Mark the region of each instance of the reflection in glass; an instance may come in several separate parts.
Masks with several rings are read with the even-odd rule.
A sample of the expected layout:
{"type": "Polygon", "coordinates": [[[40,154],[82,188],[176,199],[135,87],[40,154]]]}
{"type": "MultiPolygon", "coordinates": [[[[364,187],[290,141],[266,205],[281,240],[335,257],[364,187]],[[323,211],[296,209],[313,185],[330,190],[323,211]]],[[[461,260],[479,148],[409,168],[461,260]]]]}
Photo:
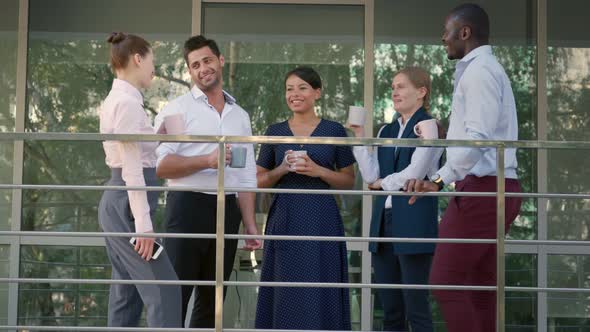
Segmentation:
{"type": "MultiPolygon", "coordinates": [[[[396,71],[409,66],[420,66],[429,71],[432,78],[431,112],[447,129],[453,90],[453,76],[456,62],[448,60],[441,38],[445,16],[453,7],[465,2],[456,0],[434,1],[422,0],[404,1],[375,0],[375,34],[374,113],[373,134],[384,124],[391,122],[395,112],[391,98],[391,81],[396,71]],[[419,19],[407,13],[420,13],[419,19]]],[[[517,1],[499,0],[482,4],[490,16],[491,40],[495,56],[504,67],[511,82],[517,105],[519,125],[519,140],[536,139],[536,56],[534,28],[535,16],[530,1],[524,0],[517,1]]],[[[507,329],[535,331],[536,297],[528,294],[507,294],[507,329]]],[[[536,284],[536,260],[526,255],[508,255],[506,264],[508,283],[536,284]]],[[[517,239],[533,239],[537,237],[536,200],[523,200],[521,213],[510,229],[509,237],[517,239]]],[[[536,153],[532,150],[519,149],[518,154],[518,175],[524,192],[537,192],[536,169],[536,153]]],[[[434,300],[433,302],[433,318],[437,330],[444,330],[444,323],[434,300]]],[[[381,327],[380,309],[375,301],[374,329],[381,327]]],[[[439,204],[441,216],[449,201],[441,197],[439,204]]]]}
{"type": "MultiPolygon", "coordinates": [[[[588,110],[590,105],[590,49],[587,44],[582,44],[580,48],[555,46],[548,49],[548,101],[549,105],[548,122],[548,139],[562,141],[590,141],[590,114],[588,110]]],[[[560,193],[581,193],[590,191],[590,174],[587,165],[590,161],[588,151],[562,150],[548,150],[548,191],[560,193]]],[[[548,221],[548,235],[550,239],[590,240],[590,220],[588,212],[590,208],[589,200],[561,199],[550,199],[547,207],[548,221]]]]}
{"type": "MultiPolygon", "coordinates": [[[[580,292],[566,293],[554,293],[548,293],[548,328],[557,331],[586,331],[590,325],[590,294],[580,292]]],[[[548,283],[548,287],[575,288],[590,289],[590,256],[586,255],[550,255],[548,258],[548,269],[547,273],[548,283]]]]}
{"type": "MultiPolygon", "coordinates": [[[[8,297],[8,293],[9,283],[0,283],[0,324],[4,325],[8,324],[8,308],[9,302],[8,297]]],[[[0,245],[0,278],[9,278],[10,262],[10,247],[7,245],[0,245]]]]}
{"type": "MultiPolygon", "coordinates": [[[[506,309],[506,331],[528,331],[532,332],[537,331],[536,327],[537,305],[537,294],[532,292],[506,292],[505,297],[506,309]]],[[[506,286],[523,287],[537,287],[537,259],[536,255],[522,254],[508,254],[506,257],[506,286]]]]}
{"type": "MultiPolygon", "coordinates": [[[[36,283],[32,284],[21,284],[19,288],[19,325],[74,326],[106,326],[108,295],[109,285],[47,283],[36,283]]],[[[20,278],[61,278],[84,279],[106,279],[111,277],[110,265],[104,247],[27,246],[21,246],[20,278]]]]}
{"type": "MultiPolygon", "coordinates": [[[[549,140],[568,141],[586,141],[590,140],[590,74],[590,39],[584,30],[587,20],[584,13],[590,10],[590,3],[582,0],[547,1],[547,36],[548,40],[547,57],[547,81],[548,99],[547,131],[549,140]]],[[[561,150],[548,150],[548,191],[562,193],[581,193],[590,191],[590,174],[587,165],[590,161],[587,151],[561,150]]],[[[551,199],[547,205],[548,223],[548,237],[552,240],[590,240],[590,220],[588,216],[590,205],[587,200],[551,199]]]]}
{"type": "MultiPolygon", "coordinates": [[[[155,0],[143,1],[133,0],[122,2],[111,0],[98,3],[73,0],[59,0],[59,5],[54,2],[32,0],[30,6],[30,17],[26,130],[30,132],[99,132],[97,112],[101,102],[109,92],[113,76],[108,65],[109,49],[105,39],[113,29],[139,34],[152,43],[157,65],[156,78],[150,89],[144,92],[145,108],[151,116],[155,115],[169,99],[187,91],[189,85],[184,74],[185,70],[182,54],[182,44],[190,32],[192,4],[190,0],[175,0],[175,6],[155,0]],[[96,15],[97,10],[103,14],[96,15]]],[[[107,178],[108,170],[104,163],[104,155],[100,142],[26,142],[25,147],[24,182],[30,184],[59,184],[102,185],[107,178]]],[[[25,190],[23,194],[23,230],[97,231],[96,210],[101,192],[95,191],[55,191],[25,190]]]]}
{"type": "MultiPolygon", "coordinates": [[[[254,328],[258,295],[258,287],[242,286],[238,287],[232,286],[227,287],[227,296],[224,302],[224,328],[254,328]]],[[[255,253],[238,249],[232,273],[230,277],[230,281],[260,281],[260,277],[262,260],[262,251],[260,250],[255,253]]],[[[350,289],[351,319],[353,330],[360,330],[361,324],[360,319],[361,297],[361,288],[350,289]]],[[[349,271],[349,283],[361,283],[361,253],[357,251],[348,251],[349,271]]]]}
{"type": "MultiPolygon", "coordinates": [[[[16,99],[16,77],[18,38],[17,30],[18,26],[18,0],[8,0],[3,2],[0,14],[0,65],[0,107],[0,132],[7,132],[14,131],[15,127],[16,99]]],[[[0,183],[5,184],[13,184],[13,156],[14,144],[10,141],[2,141],[0,144],[0,183]]],[[[6,230],[10,229],[11,219],[12,190],[0,190],[0,215],[6,217],[0,219],[0,230],[6,230]]]]}
{"type": "MultiPolygon", "coordinates": [[[[374,87],[375,91],[373,132],[376,133],[383,124],[391,122],[395,112],[391,98],[391,83],[394,73],[407,66],[420,66],[429,71],[432,77],[431,110],[433,116],[441,120],[444,126],[448,128],[448,119],[450,114],[453,86],[454,61],[449,61],[440,40],[445,14],[462,1],[416,1],[394,2],[383,0],[376,0],[375,5],[376,24],[375,39],[375,66],[374,87]],[[428,19],[416,20],[405,14],[409,12],[419,12],[428,19]]],[[[534,36],[530,29],[530,21],[534,14],[528,6],[526,1],[511,1],[501,0],[485,5],[491,20],[491,43],[494,48],[494,53],[507,72],[511,82],[517,105],[519,124],[519,140],[536,139],[536,116],[535,109],[536,51],[534,45],[534,36]]],[[[521,208],[522,212],[512,226],[509,234],[510,238],[527,239],[536,238],[536,200],[524,200],[521,208]]],[[[518,154],[518,175],[524,192],[536,191],[536,153],[529,149],[519,149],[518,154]]],[[[447,204],[441,200],[440,208],[443,212],[447,204]]]]}
{"type": "MultiPolygon", "coordinates": [[[[224,87],[250,115],[254,135],[262,135],[269,125],[286,120],[291,116],[285,101],[284,74],[299,65],[311,66],[321,75],[323,84],[322,97],[316,104],[318,116],[345,124],[348,105],[363,104],[363,73],[364,69],[363,34],[364,11],[362,6],[284,5],[240,4],[221,4],[205,3],[203,11],[204,35],[216,40],[225,58],[224,77],[224,87]]],[[[360,235],[361,197],[337,196],[347,235],[360,235]]],[[[268,204],[261,204],[262,214],[266,214],[268,204]]],[[[357,189],[361,188],[360,174],[357,174],[357,189]]],[[[260,201],[267,202],[269,197],[260,197],[260,201]]]]}

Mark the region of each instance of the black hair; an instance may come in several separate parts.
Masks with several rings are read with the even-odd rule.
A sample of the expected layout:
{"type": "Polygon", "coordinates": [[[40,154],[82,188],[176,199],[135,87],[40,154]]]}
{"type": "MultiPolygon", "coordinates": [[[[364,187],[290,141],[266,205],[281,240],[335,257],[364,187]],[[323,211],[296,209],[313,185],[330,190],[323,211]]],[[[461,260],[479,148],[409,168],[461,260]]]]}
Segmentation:
{"type": "Polygon", "coordinates": [[[219,58],[221,54],[218,46],[216,42],[212,39],[208,39],[202,35],[196,35],[198,36],[193,36],[188,39],[184,44],[184,57],[187,64],[188,64],[188,55],[193,51],[200,49],[204,47],[209,47],[216,57],[217,56],[219,58]]]}
{"type": "Polygon", "coordinates": [[[288,78],[294,75],[306,82],[314,89],[322,89],[322,83],[320,75],[312,68],[310,67],[301,66],[294,69],[288,72],[285,77],[285,83],[288,79],[288,78]]]}
{"type": "Polygon", "coordinates": [[[450,12],[450,16],[451,16],[457,19],[462,23],[469,26],[472,30],[472,34],[476,40],[487,43],[490,35],[490,24],[488,15],[482,7],[476,4],[469,3],[467,4],[463,4],[456,7],[450,12]]]}

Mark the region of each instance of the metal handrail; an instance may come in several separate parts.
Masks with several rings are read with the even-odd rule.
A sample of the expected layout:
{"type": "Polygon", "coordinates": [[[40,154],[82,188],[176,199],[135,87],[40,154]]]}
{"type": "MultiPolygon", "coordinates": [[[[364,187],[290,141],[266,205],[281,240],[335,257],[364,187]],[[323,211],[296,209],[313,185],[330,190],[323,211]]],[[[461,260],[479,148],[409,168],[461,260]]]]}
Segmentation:
{"type": "MultiPolygon", "coordinates": [[[[215,286],[216,301],[215,308],[215,332],[222,332],[223,310],[223,289],[224,285],[251,286],[297,287],[294,284],[302,284],[298,287],[336,287],[351,288],[360,286],[370,288],[388,287],[434,289],[438,287],[451,287],[451,289],[479,289],[474,286],[440,285],[353,284],[337,283],[293,283],[271,282],[232,282],[223,280],[223,245],[226,238],[251,238],[297,240],[395,242],[447,242],[476,241],[470,243],[497,243],[497,286],[476,286],[497,291],[497,331],[504,331],[505,315],[504,298],[506,290],[521,291],[538,291],[548,292],[560,290],[555,288],[505,287],[505,266],[504,253],[505,243],[528,244],[574,242],[578,244],[587,245],[584,241],[505,240],[504,229],[505,214],[504,209],[506,197],[549,198],[574,198],[585,199],[590,198],[590,194],[524,193],[505,193],[505,186],[504,158],[506,149],[522,148],[543,149],[590,149],[590,142],[519,141],[459,140],[391,139],[375,138],[360,138],[251,136],[247,137],[235,136],[160,135],[114,134],[23,133],[0,133],[0,141],[17,141],[32,140],[55,141],[140,141],[217,143],[219,151],[218,182],[217,188],[203,190],[217,193],[217,225],[216,234],[182,234],[178,237],[216,238],[216,281],[171,281],[179,284],[201,282],[215,286]],[[225,146],[232,143],[313,144],[388,146],[407,147],[466,147],[495,149],[497,158],[497,191],[482,193],[425,193],[421,194],[398,192],[380,192],[360,190],[305,190],[242,188],[225,188],[224,183],[224,174],[225,146]],[[307,237],[226,235],[224,230],[225,192],[243,192],[241,191],[280,193],[355,194],[367,195],[474,196],[497,197],[497,239],[418,239],[396,238],[353,238],[307,237]]],[[[134,190],[157,191],[170,190],[193,191],[202,188],[186,187],[179,188],[175,187],[80,186],[62,185],[13,185],[0,185],[0,189],[116,190],[134,190]]],[[[9,236],[56,236],[57,232],[13,232],[0,232],[9,236]]],[[[30,280],[54,280],[54,282],[72,282],[76,279],[45,279],[0,278],[0,282],[33,282],[30,280]]],[[[164,282],[160,280],[126,280],[94,279],[99,283],[128,282],[133,284],[164,282]]],[[[84,232],[72,236],[129,236],[131,233],[102,233],[84,232]]],[[[180,234],[150,234],[150,236],[171,237],[180,234]]],[[[588,289],[562,289],[566,291],[588,292],[588,289]]],[[[111,328],[105,329],[95,328],[87,331],[118,330],[111,328]]],[[[235,331],[255,331],[251,329],[224,329],[235,331]]],[[[146,329],[136,328],[123,331],[142,331],[146,329]]],[[[91,279],[77,279],[81,282],[89,282],[91,279]]],[[[212,329],[194,329],[201,331],[208,331],[212,329]]],[[[35,326],[30,329],[44,330],[35,326]]],[[[76,330],[86,330],[76,326],[76,330]]],[[[165,329],[171,331],[177,329],[165,329]]]]}
{"type": "MultiPolygon", "coordinates": [[[[367,190],[345,190],[323,189],[297,189],[263,188],[225,187],[225,192],[231,193],[240,192],[269,193],[310,194],[343,195],[364,195],[387,196],[423,196],[446,197],[495,197],[498,192],[423,192],[423,193],[399,191],[389,191],[381,190],[377,191],[367,190]]],[[[132,186],[110,185],[44,185],[22,184],[0,184],[0,190],[16,189],[35,190],[68,190],[91,191],[118,190],[168,191],[209,192],[216,192],[217,189],[186,186],[132,186]]],[[[590,199],[590,193],[572,194],[574,193],[521,193],[507,192],[505,197],[538,198],[582,199],[590,199]]]]}
{"type": "Polygon", "coordinates": [[[283,136],[219,136],[185,135],[132,134],[110,134],[88,133],[38,133],[16,132],[2,132],[0,136],[0,141],[130,141],[163,142],[210,143],[218,143],[222,142],[226,144],[237,143],[300,144],[341,145],[364,145],[379,146],[418,147],[424,146],[433,147],[458,147],[495,148],[502,145],[505,149],[517,148],[548,149],[590,149],[590,142],[582,141],[537,141],[525,140],[515,141],[493,140],[462,140],[440,139],[410,139],[334,137],[305,137],[283,136]]]}
{"type": "MultiPolygon", "coordinates": [[[[222,281],[223,286],[267,287],[304,287],[327,288],[346,288],[353,289],[358,288],[381,289],[403,289],[444,290],[474,290],[491,291],[496,290],[496,286],[474,285],[442,285],[420,284],[407,284],[341,283],[317,282],[272,282],[250,281],[222,281]]],[[[140,280],[118,279],[87,279],[65,278],[0,278],[0,283],[16,283],[20,284],[31,283],[79,284],[89,284],[108,285],[113,284],[136,285],[183,285],[216,286],[216,281],[212,280],[140,280]]],[[[534,292],[544,292],[569,293],[573,292],[586,293],[590,293],[590,288],[539,287],[506,286],[505,291],[534,292]]]]}

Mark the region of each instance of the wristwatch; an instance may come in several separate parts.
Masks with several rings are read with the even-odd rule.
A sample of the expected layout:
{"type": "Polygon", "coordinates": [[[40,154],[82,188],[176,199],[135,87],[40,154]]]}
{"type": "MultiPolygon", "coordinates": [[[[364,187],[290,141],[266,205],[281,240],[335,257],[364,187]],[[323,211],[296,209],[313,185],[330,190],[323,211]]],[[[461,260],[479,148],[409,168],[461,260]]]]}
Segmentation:
{"type": "Polygon", "coordinates": [[[440,175],[439,174],[435,174],[430,180],[438,186],[438,191],[442,190],[445,184],[444,183],[440,175]]]}

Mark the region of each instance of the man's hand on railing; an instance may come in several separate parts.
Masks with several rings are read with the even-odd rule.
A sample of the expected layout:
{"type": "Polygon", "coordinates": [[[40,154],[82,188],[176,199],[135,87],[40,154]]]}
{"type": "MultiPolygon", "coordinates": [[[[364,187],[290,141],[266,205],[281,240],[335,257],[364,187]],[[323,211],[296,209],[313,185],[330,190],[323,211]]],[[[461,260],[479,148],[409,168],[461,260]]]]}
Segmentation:
{"type": "MultiPolygon", "coordinates": [[[[403,188],[405,192],[418,192],[416,193],[425,192],[434,192],[439,191],[438,185],[430,181],[421,180],[415,179],[411,179],[405,182],[404,188],[403,188]]],[[[415,203],[419,196],[411,196],[408,203],[411,205],[415,203]]]]}
{"type": "MultiPolygon", "coordinates": [[[[245,250],[253,250],[260,249],[262,246],[262,240],[258,239],[245,239],[245,244],[243,248],[245,250]]],[[[249,225],[244,227],[244,233],[248,235],[258,235],[258,233],[257,229],[255,225],[249,225]]]]}

